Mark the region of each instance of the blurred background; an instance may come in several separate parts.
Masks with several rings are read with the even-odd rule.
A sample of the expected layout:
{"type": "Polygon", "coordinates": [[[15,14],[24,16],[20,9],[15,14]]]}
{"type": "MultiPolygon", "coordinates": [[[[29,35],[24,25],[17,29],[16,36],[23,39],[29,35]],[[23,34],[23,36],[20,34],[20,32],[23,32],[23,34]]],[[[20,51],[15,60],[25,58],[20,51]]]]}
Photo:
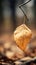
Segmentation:
{"type": "MultiPolygon", "coordinates": [[[[16,27],[24,22],[23,18],[24,16],[24,15],[20,8],[19,9],[19,5],[24,3],[29,0],[0,0],[0,29],[1,27],[0,32],[13,32],[11,31],[15,30],[16,27]],[[23,21],[23,22],[22,23],[22,21],[23,21]]],[[[28,25],[31,23],[31,25],[35,25],[34,26],[35,28],[36,24],[36,19],[35,21],[36,18],[36,0],[31,0],[31,1],[24,6],[24,4],[22,7],[27,16],[30,21],[30,22],[29,21],[25,23],[29,23],[28,25]],[[33,21],[33,20],[34,20],[34,21],[33,21]],[[31,22],[31,21],[32,21],[32,22],[31,22]]],[[[32,26],[31,26],[31,27],[32,27],[32,26]]]]}
{"type": "Polygon", "coordinates": [[[20,4],[24,3],[29,0],[0,0],[0,50],[3,54],[5,54],[6,56],[8,56],[8,53],[10,58],[10,54],[12,56],[14,54],[12,52],[14,51],[16,53],[16,52],[18,53],[17,50],[19,49],[20,51],[19,52],[21,51],[21,54],[23,54],[23,52],[19,48],[16,50],[17,46],[15,45],[15,42],[13,41],[13,33],[16,28],[16,27],[24,23],[32,30],[32,40],[31,41],[32,46],[36,46],[36,0],[31,0],[29,3],[26,4],[27,4],[22,6],[23,10],[26,13],[27,16],[27,18],[25,18],[25,16],[24,14],[19,7],[20,4]],[[28,20],[27,19],[28,18],[28,20]],[[26,21],[25,20],[26,19],[26,21]],[[25,18],[25,19],[24,18],[25,18]]]}

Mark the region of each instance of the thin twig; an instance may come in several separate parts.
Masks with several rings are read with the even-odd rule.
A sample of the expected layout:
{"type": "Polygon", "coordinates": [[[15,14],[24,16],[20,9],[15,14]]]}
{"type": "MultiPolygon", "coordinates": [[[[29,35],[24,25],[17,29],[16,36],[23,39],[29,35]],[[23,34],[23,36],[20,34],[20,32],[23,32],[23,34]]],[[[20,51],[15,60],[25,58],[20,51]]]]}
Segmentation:
{"type": "Polygon", "coordinates": [[[22,6],[25,5],[31,1],[32,0],[30,0],[24,3],[19,5],[20,8],[22,6]]]}

